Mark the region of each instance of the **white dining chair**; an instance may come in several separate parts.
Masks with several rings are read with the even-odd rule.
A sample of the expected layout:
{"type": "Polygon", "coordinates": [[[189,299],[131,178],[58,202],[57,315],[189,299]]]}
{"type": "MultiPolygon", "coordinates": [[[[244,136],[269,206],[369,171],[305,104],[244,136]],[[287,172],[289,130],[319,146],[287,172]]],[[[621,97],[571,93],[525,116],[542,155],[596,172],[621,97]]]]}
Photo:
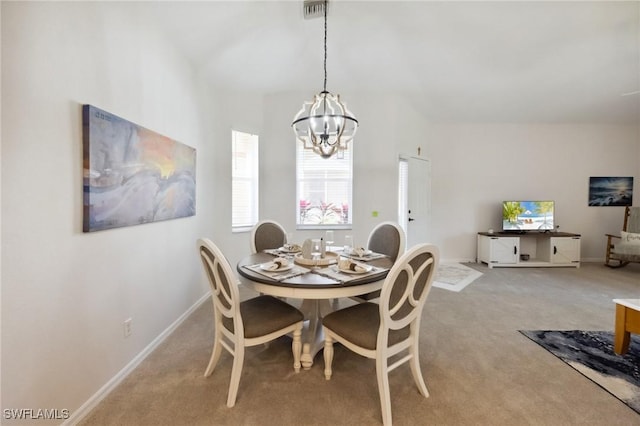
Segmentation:
{"type": "Polygon", "coordinates": [[[420,244],[407,251],[393,266],[383,284],[379,303],[364,302],[331,313],[323,318],[323,329],[325,337],[324,356],[325,367],[324,372],[327,381],[332,377],[333,346],[334,342],[340,343],[350,350],[362,356],[376,360],[376,373],[383,423],[387,426],[392,424],[391,404],[388,373],[404,363],[409,362],[414,381],[420,393],[425,397],[430,396],[421,372],[419,356],[419,335],[422,312],[430,290],[439,259],[439,252],[436,246],[428,244],[420,244]],[[391,356],[395,361],[389,365],[391,356]]]}
{"type": "Polygon", "coordinates": [[[236,400],[245,353],[245,348],[263,344],[290,333],[293,337],[292,347],[294,372],[299,372],[301,365],[301,335],[304,316],[298,309],[272,296],[260,296],[240,302],[238,281],[225,257],[218,247],[208,239],[199,239],[197,243],[198,249],[211,290],[214,312],[214,323],[215,331],[213,348],[210,360],[204,375],[207,377],[211,375],[221,355],[223,347],[234,357],[227,401],[227,407],[233,407],[236,400]]]}
{"type": "MultiPolygon", "coordinates": [[[[368,239],[366,248],[374,252],[387,255],[394,263],[405,251],[406,240],[404,231],[397,222],[385,221],[377,225],[370,233],[368,239]]],[[[381,295],[379,290],[352,297],[351,299],[359,302],[368,301],[376,299],[381,295]]]]}
{"type": "Polygon", "coordinates": [[[282,247],[286,242],[286,229],[276,221],[268,220],[264,220],[259,222],[252,228],[250,240],[251,248],[251,253],[257,253],[267,249],[276,249],[282,247]]]}

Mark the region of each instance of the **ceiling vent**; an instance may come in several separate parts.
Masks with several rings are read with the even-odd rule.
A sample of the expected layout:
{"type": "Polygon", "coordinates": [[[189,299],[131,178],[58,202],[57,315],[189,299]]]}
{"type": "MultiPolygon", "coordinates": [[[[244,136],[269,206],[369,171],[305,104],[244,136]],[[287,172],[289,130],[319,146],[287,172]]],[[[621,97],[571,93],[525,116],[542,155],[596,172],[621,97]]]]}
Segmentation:
{"type": "Polygon", "coordinates": [[[324,15],[325,0],[304,0],[303,5],[303,13],[304,19],[311,19],[323,17],[324,15]]]}

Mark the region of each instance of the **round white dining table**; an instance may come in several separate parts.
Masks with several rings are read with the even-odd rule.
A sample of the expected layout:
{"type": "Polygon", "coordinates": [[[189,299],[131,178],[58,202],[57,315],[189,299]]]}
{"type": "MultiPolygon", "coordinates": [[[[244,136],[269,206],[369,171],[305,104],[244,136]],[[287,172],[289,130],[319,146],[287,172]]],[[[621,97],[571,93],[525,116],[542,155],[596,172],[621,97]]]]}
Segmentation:
{"type": "Polygon", "coordinates": [[[308,271],[283,280],[276,279],[249,269],[250,266],[269,262],[275,259],[274,255],[262,252],[250,255],[240,260],[237,265],[237,270],[240,275],[240,280],[243,285],[257,292],[278,297],[302,299],[300,308],[306,319],[302,338],[303,344],[301,360],[303,368],[307,370],[311,368],[315,356],[323,347],[322,318],[333,310],[329,301],[333,299],[353,297],[380,290],[388,272],[393,263],[391,259],[387,257],[376,258],[365,263],[383,270],[374,274],[364,274],[360,277],[352,277],[346,282],[321,274],[321,269],[307,267],[308,271]]]}

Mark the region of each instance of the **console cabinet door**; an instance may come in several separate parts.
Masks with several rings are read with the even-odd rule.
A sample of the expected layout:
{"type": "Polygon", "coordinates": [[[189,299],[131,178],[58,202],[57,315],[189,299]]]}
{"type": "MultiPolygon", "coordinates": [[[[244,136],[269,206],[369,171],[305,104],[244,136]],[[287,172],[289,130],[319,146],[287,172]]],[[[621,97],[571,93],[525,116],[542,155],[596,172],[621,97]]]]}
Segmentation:
{"type": "Polygon", "coordinates": [[[501,264],[514,264],[518,262],[519,244],[519,237],[492,237],[490,240],[490,262],[501,264]]]}
{"type": "Polygon", "coordinates": [[[566,237],[552,237],[550,240],[550,262],[556,264],[561,264],[580,263],[580,238],[566,237]]]}

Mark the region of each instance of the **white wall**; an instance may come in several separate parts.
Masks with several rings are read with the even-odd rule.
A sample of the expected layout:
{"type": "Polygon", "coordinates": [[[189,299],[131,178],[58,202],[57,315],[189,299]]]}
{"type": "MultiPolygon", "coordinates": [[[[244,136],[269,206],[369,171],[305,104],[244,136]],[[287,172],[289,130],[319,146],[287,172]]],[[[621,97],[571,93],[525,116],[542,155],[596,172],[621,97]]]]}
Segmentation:
{"type": "MultiPolygon", "coordinates": [[[[433,124],[429,132],[429,156],[432,161],[432,198],[434,238],[446,259],[472,260],[476,257],[475,234],[490,228],[501,229],[501,201],[511,199],[551,199],[556,201],[556,222],[562,231],[582,234],[581,255],[583,260],[600,260],[604,259],[605,233],[619,233],[622,223],[623,207],[588,207],[588,185],[590,176],[634,176],[637,188],[639,181],[640,130],[639,126],[591,125],[567,124],[563,125],[505,124],[433,124]]],[[[636,205],[640,192],[635,189],[636,205]]]]}
{"type": "Polygon", "coordinates": [[[154,29],[144,24],[133,3],[2,2],[2,389],[2,408],[51,408],[76,410],[207,292],[195,250],[195,238],[211,232],[215,219],[208,195],[214,178],[210,165],[216,160],[211,140],[205,130],[201,99],[203,91],[190,65],[154,29]],[[197,149],[197,216],[193,217],[92,233],[82,233],[82,136],[81,105],[87,102],[197,149]],[[133,318],[133,335],[124,339],[123,320],[133,318]]]}
{"type": "MultiPolygon", "coordinates": [[[[198,202],[206,203],[207,211],[212,213],[204,219],[210,228],[204,235],[216,243],[233,265],[249,252],[250,244],[249,233],[231,233],[231,179],[232,175],[231,164],[231,131],[236,130],[260,135],[261,150],[269,143],[263,138],[262,123],[263,98],[259,95],[247,93],[227,93],[211,89],[206,91],[209,96],[207,108],[210,112],[210,118],[207,122],[208,143],[215,152],[215,158],[211,164],[212,174],[203,182],[204,192],[198,202]]],[[[266,169],[271,170],[269,163],[261,157],[261,164],[266,169]]]]}
{"type": "MultiPolygon", "coordinates": [[[[290,121],[304,100],[310,99],[313,92],[265,95],[215,92],[206,86],[183,58],[137,14],[135,3],[1,3],[2,10],[2,284],[2,408],[79,408],[207,291],[195,253],[195,238],[207,235],[219,244],[234,264],[249,248],[249,235],[230,233],[230,129],[259,133],[261,148],[261,217],[274,219],[295,230],[295,153],[290,121]],[[81,105],[87,102],[198,149],[196,217],[86,234],[82,233],[82,150],[81,105]],[[121,323],[132,316],[134,334],[125,340],[121,323]]],[[[507,198],[555,198],[558,217],[561,230],[583,233],[583,258],[603,258],[603,233],[619,231],[622,209],[586,207],[588,176],[625,175],[640,176],[640,127],[594,125],[429,124],[399,96],[386,94],[341,93],[362,124],[355,141],[354,228],[351,232],[361,243],[378,220],[395,220],[397,199],[397,158],[400,153],[416,154],[418,145],[432,164],[432,241],[441,247],[443,259],[463,260],[475,259],[475,232],[500,225],[500,202],[507,198]]]]}

